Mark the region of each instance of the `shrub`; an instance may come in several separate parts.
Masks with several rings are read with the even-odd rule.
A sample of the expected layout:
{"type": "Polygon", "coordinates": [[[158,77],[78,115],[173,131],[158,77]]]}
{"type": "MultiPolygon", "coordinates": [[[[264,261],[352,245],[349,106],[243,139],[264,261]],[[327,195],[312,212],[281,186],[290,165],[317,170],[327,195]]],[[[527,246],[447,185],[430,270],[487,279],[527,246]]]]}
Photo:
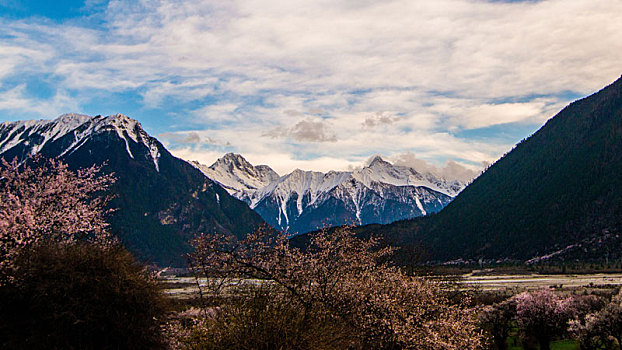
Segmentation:
{"type": "Polygon", "coordinates": [[[512,326],[511,322],[513,321],[516,315],[516,302],[513,298],[496,304],[484,306],[479,315],[479,324],[489,339],[489,343],[488,345],[491,349],[504,350],[508,348],[507,339],[512,326]]]}
{"type": "Polygon", "coordinates": [[[601,349],[610,350],[619,349],[622,342],[622,290],[617,295],[612,298],[611,302],[601,309],[588,315],[583,319],[577,319],[572,322],[570,329],[574,335],[578,338],[582,349],[601,349]]]}
{"type": "Polygon", "coordinates": [[[2,341],[0,347],[10,349],[154,349],[163,347],[160,324],[165,311],[165,300],[159,285],[126,250],[119,246],[105,248],[87,243],[45,243],[34,245],[21,251],[15,260],[14,283],[0,287],[1,306],[0,333],[2,341]]]}
{"type": "Polygon", "coordinates": [[[308,317],[296,302],[287,299],[275,285],[264,284],[259,286],[239,288],[235,291],[236,297],[225,304],[215,308],[203,310],[199,313],[188,317],[179,317],[177,326],[182,329],[181,324],[191,325],[178,340],[177,348],[188,349],[262,349],[266,350],[277,349],[346,349],[353,341],[353,336],[349,336],[349,328],[347,324],[341,323],[335,318],[326,317],[321,323],[316,317],[308,317]]]}
{"type": "Polygon", "coordinates": [[[550,349],[550,342],[557,337],[563,335],[567,331],[568,323],[576,314],[574,299],[572,297],[566,298],[561,298],[552,291],[544,288],[539,290],[530,292],[524,292],[514,297],[516,304],[516,313],[517,321],[524,346],[528,349],[536,348],[534,343],[539,344],[541,350],[546,350],[550,349]]]}
{"type": "Polygon", "coordinates": [[[248,340],[257,345],[253,348],[344,349],[476,349],[480,344],[480,335],[476,330],[474,314],[464,307],[450,304],[437,284],[418,278],[408,277],[399,269],[384,262],[391,249],[379,249],[375,240],[364,241],[356,238],[348,228],[329,232],[323,231],[313,236],[310,244],[305,251],[290,247],[285,237],[267,230],[260,230],[239,241],[219,235],[204,235],[195,241],[196,252],[193,257],[194,267],[210,278],[203,292],[205,296],[229,296],[230,302],[206,308],[190,333],[181,342],[186,348],[225,349],[248,348],[248,340]]]}

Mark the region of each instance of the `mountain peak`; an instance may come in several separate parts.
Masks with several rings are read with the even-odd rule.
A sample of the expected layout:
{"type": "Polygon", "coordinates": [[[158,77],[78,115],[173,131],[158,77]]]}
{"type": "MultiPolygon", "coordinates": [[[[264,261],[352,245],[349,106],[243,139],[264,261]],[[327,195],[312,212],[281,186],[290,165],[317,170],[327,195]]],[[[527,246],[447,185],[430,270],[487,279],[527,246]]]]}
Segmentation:
{"type": "Polygon", "coordinates": [[[297,169],[281,177],[266,165],[251,166],[240,154],[227,153],[208,168],[193,162],[206,176],[222,186],[232,195],[244,201],[274,227],[289,232],[308,232],[324,225],[339,225],[345,222],[370,223],[385,223],[418,216],[438,211],[450,201],[452,192],[441,179],[430,179],[424,178],[410,168],[394,166],[379,156],[373,157],[368,165],[358,171],[336,171],[322,172],[297,169]],[[248,166],[239,166],[243,163],[248,166]]]}
{"type": "Polygon", "coordinates": [[[221,185],[228,193],[242,200],[248,200],[248,197],[257,190],[265,186],[279,177],[277,173],[269,167],[264,165],[254,166],[239,154],[233,153],[227,153],[208,167],[197,162],[192,163],[209,178],[221,185]]]}
{"type": "Polygon", "coordinates": [[[210,168],[214,169],[220,166],[225,166],[230,169],[237,168],[241,170],[253,169],[255,167],[251,163],[246,160],[242,155],[230,152],[226,154],[211,165],[210,168]]]}
{"type": "Polygon", "coordinates": [[[227,153],[220,159],[233,162],[242,162],[251,164],[241,155],[236,153],[230,152],[228,153],[227,153]]]}
{"type": "Polygon", "coordinates": [[[382,166],[391,165],[391,164],[384,160],[380,155],[375,155],[371,160],[368,165],[368,167],[372,167],[382,165],[382,166]]]}
{"type": "Polygon", "coordinates": [[[79,125],[84,123],[92,119],[92,117],[87,115],[75,113],[67,113],[61,115],[55,119],[55,122],[66,124],[77,124],[79,125]]]}
{"type": "Polygon", "coordinates": [[[228,153],[227,153],[221,158],[224,159],[232,159],[245,158],[241,155],[236,153],[230,152],[228,153]]]}
{"type": "Polygon", "coordinates": [[[258,171],[268,173],[272,173],[278,177],[280,176],[270,167],[271,166],[261,164],[263,165],[258,165],[254,167],[258,170],[258,171]]]}
{"type": "Polygon", "coordinates": [[[100,133],[113,132],[125,143],[125,147],[130,158],[134,158],[130,144],[135,143],[144,145],[153,161],[156,170],[159,171],[159,163],[160,151],[157,141],[146,133],[139,122],[122,114],[117,114],[105,117],[99,116],[92,117],[87,115],[75,113],[66,113],[53,120],[21,121],[3,125],[4,130],[0,130],[0,138],[4,138],[0,143],[0,154],[12,150],[18,154],[24,154],[23,147],[27,148],[30,154],[35,154],[50,145],[61,139],[65,138],[63,149],[58,156],[70,155],[85,144],[93,136],[100,133]],[[30,138],[27,143],[22,143],[25,138],[30,138]]]}
{"type": "Polygon", "coordinates": [[[107,117],[108,118],[116,120],[130,121],[134,121],[137,122],[135,119],[131,118],[128,116],[120,113],[116,113],[107,117]]]}
{"type": "Polygon", "coordinates": [[[138,121],[123,114],[117,113],[118,114],[111,115],[106,117],[101,120],[101,123],[105,125],[111,125],[117,128],[126,130],[134,132],[135,131],[142,131],[142,125],[138,121]]]}
{"type": "Polygon", "coordinates": [[[52,120],[16,121],[0,125],[0,158],[24,160],[30,155],[40,153],[46,157],[59,159],[66,163],[71,170],[83,169],[94,165],[103,167],[102,173],[114,173],[115,185],[109,189],[113,198],[109,208],[115,208],[110,214],[110,233],[118,237],[136,257],[163,266],[184,266],[185,260],[182,254],[188,253],[188,240],[197,232],[207,231],[239,236],[251,232],[264,221],[246,205],[232,198],[181,159],[174,157],[154,138],[138,127],[139,123],[129,117],[119,114],[106,117],[69,113],[52,120]]]}

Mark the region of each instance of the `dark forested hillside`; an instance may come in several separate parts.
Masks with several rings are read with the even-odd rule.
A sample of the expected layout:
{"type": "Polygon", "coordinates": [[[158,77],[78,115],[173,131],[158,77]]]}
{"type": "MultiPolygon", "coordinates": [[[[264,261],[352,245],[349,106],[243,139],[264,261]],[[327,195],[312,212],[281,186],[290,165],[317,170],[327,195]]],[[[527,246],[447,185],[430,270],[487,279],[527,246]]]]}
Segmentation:
{"type": "Polygon", "coordinates": [[[196,169],[184,161],[167,154],[161,155],[159,159],[159,172],[154,171],[151,164],[126,157],[125,145],[112,134],[99,134],[79,151],[67,156],[65,160],[73,167],[87,166],[106,162],[105,171],[114,172],[117,180],[111,191],[116,195],[110,206],[117,209],[111,218],[111,229],[130,249],[144,259],[153,261],[161,265],[185,265],[186,262],[182,254],[188,252],[188,241],[197,233],[217,231],[242,236],[254,230],[262,221],[260,217],[248,208],[246,204],[230,196],[221,187],[207,179],[196,169]],[[104,152],[93,152],[88,150],[100,149],[104,152]]]}
{"type": "Polygon", "coordinates": [[[404,221],[384,226],[375,225],[362,228],[364,232],[381,232],[392,244],[420,246],[431,260],[471,259],[528,259],[553,253],[557,256],[589,259],[602,257],[619,258],[620,246],[619,234],[622,230],[622,78],[595,94],[572,103],[551,119],[534,135],[520,143],[510,152],[493,165],[462,192],[441,212],[426,218],[404,221]]]}
{"type": "Polygon", "coordinates": [[[76,115],[65,115],[53,121],[31,121],[0,124],[0,157],[10,160],[14,158],[23,159],[29,154],[39,153],[46,157],[62,159],[73,169],[105,164],[102,171],[114,174],[117,180],[110,190],[114,197],[109,206],[115,210],[110,217],[111,230],[125,246],[142,260],[164,266],[182,266],[186,264],[183,254],[189,252],[189,240],[199,233],[214,232],[242,236],[260,226],[264,221],[243,202],[230,196],[225,190],[207,178],[198,170],[186,162],[171,155],[156,139],[149,136],[136,121],[122,115],[103,117],[92,117],[76,115]]]}

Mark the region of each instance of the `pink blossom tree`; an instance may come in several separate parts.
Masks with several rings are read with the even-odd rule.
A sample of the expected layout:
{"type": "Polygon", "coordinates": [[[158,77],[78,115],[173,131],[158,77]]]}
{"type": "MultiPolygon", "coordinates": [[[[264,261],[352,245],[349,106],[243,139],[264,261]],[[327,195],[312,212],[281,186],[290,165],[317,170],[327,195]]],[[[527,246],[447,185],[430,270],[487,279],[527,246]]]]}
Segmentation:
{"type": "Polygon", "coordinates": [[[610,302],[601,309],[595,312],[589,314],[583,318],[577,318],[571,322],[570,331],[579,339],[582,349],[593,349],[620,350],[622,343],[622,289],[618,294],[614,296],[610,302]]]}
{"type": "MultiPolygon", "coordinates": [[[[390,248],[379,248],[377,240],[359,240],[347,227],[330,232],[323,231],[312,236],[310,243],[304,251],[292,247],[284,236],[269,230],[260,230],[239,241],[222,235],[210,234],[199,237],[194,244],[196,251],[192,257],[194,269],[207,277],[207,286],[201,290],[206,295],[223,297],[235,295],[236,300],[250,298],[259,290],[270,293],[271,302],[261,307],[260,315],[275,305],[281,305],[277,315],[293,314],[300,315],[300,320],[308,332],[320,325],[332,322],[343,329],[323,344],[314,346],[291,343],[287,346],[301,348],[323,348],[340,344],[344,348],[467,349],[475,349],[481,345],[481,335],[476,329],[475,313],[460,305],[451,305],[437,284],[420,278],[409,277],[398,268],[390,265],[387,258],[394,251],[390,248]],[[255,287],[241,291],[232,287],[240,285],[249,280],[255,287]]],[[[220,337],[223,329],[231,330],[236,319],[252,313],[247,309],[230,307],[225,303],[205,312],[200,333],[209,334],[212,340],[220,337]],[[210,321],[228,313],[227,321],[219,324],[210,321]]],[[[256,319],[245,318],[245,323],[262,324],[256,319]]],[[[308,341],[316,343],[324,334],[308,341]]],[[[298,335],[288,337],[295,340],[298,335]]]]}
{"type": "Polygon", "coordinates": [[[490,349],[503,350],[508,349],[507,339],[512,327],[512,322],[516,315],[516,300],[510,297],[510,299],[491,305],[487,305],[483,307],[479,314],[479,325],[484,331],[488,339],[490,349]]]}
{"type": "Polygon", "coordinates": [[[68,242],[84,239],[89,239],[100,243],[108,242],[110,238],[106,232],[107,224],[104,218],[106,212],[104,208],[110,197],[102,195],[106,189],[114,180],[112,175],[99,175],[100,167],[95,166],[73,172],[61,161],[35,156],[20,164],[16,159],[10,163],[2,159],[0,166],[0,269],[4,270],[10,267],[15,256],[23,249],[44,240],[59,242],[68,242]]]}
{"type": "Polygon", "coordinates": [[[548,289],[541,289],[536,291],[520,293],[513,298],[516,303],[516,316],[519,328],[521,332],[521,337],[526,348],[534,348],[534,342],[539,344],[541,350],[546,350],[550,349],[550,343],[554,338],[564,334],[568,327],[569,322],[576,314],[574,298],[561,298],[552,291],[548,289]]]}

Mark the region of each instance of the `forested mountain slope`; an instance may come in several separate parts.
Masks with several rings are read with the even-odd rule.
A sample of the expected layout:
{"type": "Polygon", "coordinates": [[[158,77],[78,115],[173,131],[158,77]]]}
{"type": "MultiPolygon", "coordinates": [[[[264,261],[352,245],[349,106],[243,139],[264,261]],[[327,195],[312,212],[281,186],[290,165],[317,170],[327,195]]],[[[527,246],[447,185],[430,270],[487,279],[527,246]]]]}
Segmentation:
{"type": "Polygon", "coordinates": [[[620,234],[622,230],[622,78],[597,93],[572,103],[551,119],[536,133],[519,144],[476,179],[439,213],[425,218],[403,221],[388,225],[372,225],[362,228],[360,232],[374,232],[382,234],[389,242],[425,251],[428,260],[443,261],[458,259],[537,259],[550,254],[551,258],[596,259],[603,257],[620,259],[620,234]]]}

